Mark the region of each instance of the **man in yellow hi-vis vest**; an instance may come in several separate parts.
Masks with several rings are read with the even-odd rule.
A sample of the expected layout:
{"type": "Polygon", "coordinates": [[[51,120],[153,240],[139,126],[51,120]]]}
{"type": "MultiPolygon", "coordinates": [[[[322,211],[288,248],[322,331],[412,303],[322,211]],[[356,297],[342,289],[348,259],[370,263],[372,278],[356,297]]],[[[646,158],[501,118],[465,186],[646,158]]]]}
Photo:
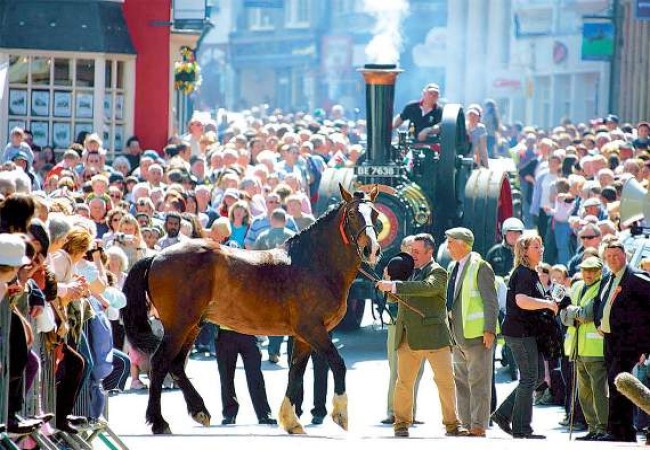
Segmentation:
{"type": "Polygon", "coordinates": [[[608,392],[607,369],[604,358],[604,338],[598,332],[594,322],[594,300],[598,298],[601,290],[602,262],[596,257],[587,257],[579,266],[581,270],[582,280],[575,283],[571,288],[571,298],[572,304],[560,312],[560,317],[564,325],[568,326],[565,342],[565,353],[575,364],[577,372],[577,379],[578,399],[588,425],[588,434],[575,440],[597,440],[606,433],[608,420],[608,392]]]}
{"type": "Polygon", "coordinates": [[[465,228],[454,228],[446,231],[449,253],[453,261],[451,265],[447,293],[447,306],[454,343],[453,350],[454,373],[457,391],[457,407],[460,421],[464,427],[468,428],[473,436],[484,437],[489,420],[492,391],[491,387],[493,374],[493,351],[497,329],[498,305],[495,283],[495,275],[490,265],[477,253],[472,251],[474,237],[472,232],[465,228]]]}

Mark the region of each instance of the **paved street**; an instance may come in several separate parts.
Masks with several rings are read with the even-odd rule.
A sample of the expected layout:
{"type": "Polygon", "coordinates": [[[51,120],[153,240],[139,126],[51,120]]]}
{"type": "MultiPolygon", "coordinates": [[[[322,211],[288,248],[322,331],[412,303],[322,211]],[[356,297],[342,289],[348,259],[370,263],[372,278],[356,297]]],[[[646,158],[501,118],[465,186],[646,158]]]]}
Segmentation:
{"type": "MultiPolygon", "coordinates": [[[[373,325],[369,316],[360,331],[351,333],[337,333],[335,339],[348,366],[349,432],[343,431],[328,418],[322,426],[309,425],[312,396],[311,367],[307,371],[303,420],[308,436],[288,436],[279,427],[258,426],[246,388],[243,368],[239,365],[236,379],[241,405],[236,426],[221,426],[219,386],[216,362],[192,359],[188,366],[188,373],[203,396],[212,415],[212,426],[206,429],[194,423],[186,413],[186,407],[180,391],[165,392],[162,399],[163,413],[175,434],[171,436],[152,436],[144,421],[147,393],[127,393],[110,399],[110,421],[114,430],[121,435],[132,450],[145,449],[160,450],[234,448],[241,446],[271,450],[305,441],[312,449],[330,448],[351,449],[359,446],[390,444],[383,439],[393,439],[392,427],[378,424],[385,416],[388,367],[385,358],[385,331],[373,325]]],[[[411,429],[411,439],[399,443],[410,448],[430,448],[434,444],[437,450],[456,449],[461,445],[467,449],[521,449],[521,441],[515,441],[496,428],[489,431],[487,440],[472,438],[445,438],[440,416],[440,407],[429,367],[419,391],[418,418],[426,423],[411,429]]],[[[559,407],[536,407],[534,413],[534,431],[548,435],[548,441],[526,441],[526,448],[532,450],[556,446],[576,448],[632,448],[636,445],[624,444],[568,442],[568,434],[556,424],[563,416],[559,407]]],[[[287,375],[286,363],[284,359],[279,366],[263,361],[263,367],[270,403],[275,415],[283,398],[287,375]]],[[[497,388],[500,399],[517,384],[506,381],[505,373],[499,372],[497,388]]]]}

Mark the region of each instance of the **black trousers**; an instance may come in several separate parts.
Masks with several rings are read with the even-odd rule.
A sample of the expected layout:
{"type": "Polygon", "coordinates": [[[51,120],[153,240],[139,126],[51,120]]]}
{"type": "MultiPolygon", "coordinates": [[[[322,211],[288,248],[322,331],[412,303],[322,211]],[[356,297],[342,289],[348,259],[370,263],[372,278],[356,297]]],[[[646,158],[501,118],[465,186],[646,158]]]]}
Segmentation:
{"type": "Polygon", "coordinates": [[[24,372],[28,359],[29,350],[22,320],[12,311],[10,318],[9,355],[9,372],[10,378],[8,390],[8,412],[10,417],[19,412],[22,408],[24,401],[24,372]]]}
{"type": "Polygon", "coordinates": [[[636,432],[633,425],[634,411],[634,405],[623,395],[616,388],[614,382],[616,376],[622,372],[627,372],[631,373],[635,365],[639,359],[641,353],[637,354],[626,352],[622,352],[613,348],[610,335],[606,334],[604,342],[604,353],[608,376],[609,394],[609,409],[608,432],[623,441],[636,442],[636,432]]]}
{"type": "Polygon", "coordinates": [[[57,397],[56,404],[56,420],[57,426],[64,425],[67,415],[71,414],[80,391],[85,364],[84,358],[67,344],[61,343],[56,351],[62,353],[62,358],[56,368],[56,393],[57,397]]]}
{"type": "MultiPolygon", "coordinates": [[[[326,403],[328,387],[328,383],[329,365],[324,357],[317,353],[312,351],[310,357],[312,359],[314,383],[313,387],[314,393],[314,405],[311,411],[312,416],[317,417],[325,417],[327,413],[326,403]]],[[[296,414],[300,417],[302,413],[302,406],[304,395],[304,389],[300,389],[296,398],[295,408],[296,414]]],[[[289,336],[287,345],[288,351],[288,359],[291,363],[294,341],[294,336],[289,336]]]]}
{"type": "Polygon", "coordinates": [[[271,412],[267,397],[264,379],[261,369],[261,352],[258,346],[256,337],[227,330],[218,330],[216,341],[216,355],[221,385],[222,413],[224,417],[236,417],[239,409],[239,402],[236,394],[234,380],[238,355],[242,357],[248,388],[256,415],[260,419],[270,416],[271,412]]]}

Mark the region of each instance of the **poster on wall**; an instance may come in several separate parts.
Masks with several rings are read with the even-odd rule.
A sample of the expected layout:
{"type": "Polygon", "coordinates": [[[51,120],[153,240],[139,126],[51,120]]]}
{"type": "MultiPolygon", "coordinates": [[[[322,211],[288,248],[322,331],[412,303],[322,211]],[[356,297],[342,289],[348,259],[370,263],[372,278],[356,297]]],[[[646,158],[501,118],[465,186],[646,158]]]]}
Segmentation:
{"type": "Polygon", "coordinates": [[[123,149],[123,127],[118,125],[114,127],[116,128],[115,129],[114,150],[119,150],[123,149]]]}
{"type": "Polygon", "coordinates": [[[93,131],[93,124],[91,123],[76,123],[75,126],[75,132],[74,136],[75,140],[82,132],[92,133],[93,131]]]}
{"type": "Polygon", "coordinates": [[[112,117],[112,96],[110,93],[106,93],[105,97],[104,98],[104,116],[105,120],[110,120],[112,117]]]}
{"type": "Polygon", "coordinates": [[[15,128],[19,128],[24,130],[26,127],[26,122],[23,120],[9,120],[8,123],[8,131],[7,135],[9,135],[11,131],[15,128]]]}
{"type": "Polygon", "coordinates": [[[9,115],[27,115],[27,91],[20,89],[10,89],[9,94],[9,115]]]}
{"type": "Polygon", "coordinates": [[[33,137],[33,142],[37,145],[43,147],[49,145],[49,126],[48,122],[38,121],[32,121],[30,125],[30,129],[32,133],[33,137]]]}
{"type": "Polygon", "coordinates": [[[52,127],[53,143],[55,149],[67,149],[72,141],[71,136],[71,124],[69,123],[55,122],[52,127]]]}
{"type": "Polygon", "coordinates": [[[54,91],[54,102],[53,115],[57,117],[64,117],[68,118],[71,117],[72,105],[72,96],[71,92],[59,91],[54,91]]]}
{"type": "Polygon", "coordinates": [[[76,118],[93,118],[93,94],[89,93],[76,93],[76,118]]]}
{"type": "Polygon", "coordinates": [[[123,118],[124,97],[123,94],[117,94],[115,98],[115,119],[118,120],[122,120],[123,118]]]}
{"type": "Polygon", "coordinates": [[[49,114],[50,95],[49,91],[39,90],[33,90],[31,97],[31,114],[34,116],[46,117],[50,115],[49,114]]]}

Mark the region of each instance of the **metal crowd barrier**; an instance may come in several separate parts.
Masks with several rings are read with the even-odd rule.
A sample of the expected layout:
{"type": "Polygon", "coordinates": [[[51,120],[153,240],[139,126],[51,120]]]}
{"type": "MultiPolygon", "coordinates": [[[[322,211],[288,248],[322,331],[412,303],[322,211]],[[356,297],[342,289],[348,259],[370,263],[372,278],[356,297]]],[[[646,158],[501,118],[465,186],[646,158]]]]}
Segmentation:
{"type": "Polygon", "coordinates": [[[0,448],[8,450],[18,450],[18,447],[14,444],[6,433],[4,427],[7,423],[8,415],[8,398],[9,376],[9,352],[10,312],[8,298],[0,299],[0,428],[0,448]]]}
{"type": "MultiPolygon", "coordinates": [[[[58,430],[54,430],[46,435],[42,430],[37,430],[29,435],[20,437],[19,441],[31,438],[42,450],[57,450],[61,448],[76,450],[93,450],[93,441],[98,440],[111,450],[128,450],[128,448],[117,434],[108,426],[108,397],[104,413],[105,420],[99,420],[82,429],[78,434],[68,433],[58,430]]],[[[48,348],[45,334],[35,333],[32,350],[40,357],[40,369],[34,380],[32,387],[25,393],[22,417],[38,416],[44,412],[56,412],[56,376],[55,371],[56,353],[54,348],[48,348]]],[[[1,302],[0,307],[0,367],[0,423],[6,423],[7,413],[7,394],[9,377],[8,368],[8,356],[7,347],[8,340],[10,313],[8,302],[1,302]]],[[[73,410],[74,415],[86,417],[90,416],[91,399],[89,377],[82,384],[78,398],[73,410]]],[[[5,435],[1,435],[0,449],[16,450],[19,448],[5,435]]],[[[84,334],[88,336],[89,331],[87,321],[83,328],[84,334]]],[[[32,320],[32,330],[37,328],[32,320]]]]}

